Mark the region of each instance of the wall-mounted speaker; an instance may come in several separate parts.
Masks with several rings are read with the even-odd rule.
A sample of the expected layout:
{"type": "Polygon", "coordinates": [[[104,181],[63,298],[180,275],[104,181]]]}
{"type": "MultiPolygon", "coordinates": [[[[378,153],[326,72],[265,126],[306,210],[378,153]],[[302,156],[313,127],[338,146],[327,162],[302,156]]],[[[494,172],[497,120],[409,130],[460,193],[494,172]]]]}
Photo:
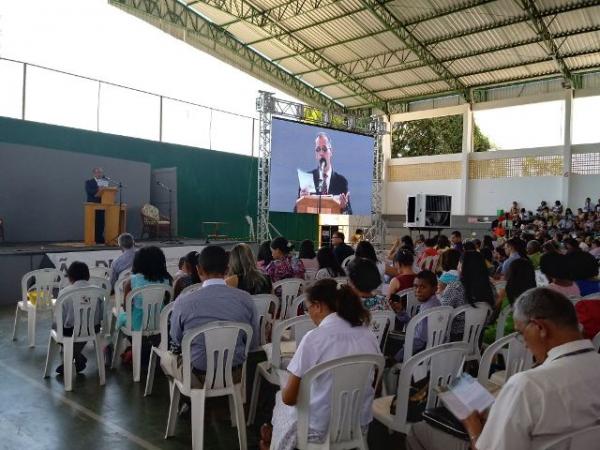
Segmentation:
{"type": "Polygon", "coordinates": [[[407,196],[406,222],[404,226],[419,228],[451,228],[451,205],[452,197],[444,195],[417,194],[414,196],[407,196]]]}

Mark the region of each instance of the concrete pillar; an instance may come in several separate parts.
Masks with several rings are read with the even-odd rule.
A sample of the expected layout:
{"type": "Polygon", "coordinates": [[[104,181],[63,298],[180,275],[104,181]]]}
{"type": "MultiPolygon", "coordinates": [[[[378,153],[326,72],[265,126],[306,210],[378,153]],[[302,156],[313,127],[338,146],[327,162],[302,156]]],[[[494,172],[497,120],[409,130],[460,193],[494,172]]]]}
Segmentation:
{"type": "Polygon", "coordinates": [[[572,117],[573,89],[568,89],[565,94],[564,134],[563,147],[562,151],[563,161],[561,199],[562,204],[566,207],[569,206],[571,172],[572,156],[571,146],[572,128],[572,117]]]}
{"type": "Polygon", "coordinates": [[[469,155],[473,150],[473,113],[470,105],[467,105],[467,109],[463,114],[463,132],[462,147],[461,170],[461,179],[460,204],[458,211],[458,215],[468,215],[469,211],[468,206],[468,179],[469,159],[469,155]]]}

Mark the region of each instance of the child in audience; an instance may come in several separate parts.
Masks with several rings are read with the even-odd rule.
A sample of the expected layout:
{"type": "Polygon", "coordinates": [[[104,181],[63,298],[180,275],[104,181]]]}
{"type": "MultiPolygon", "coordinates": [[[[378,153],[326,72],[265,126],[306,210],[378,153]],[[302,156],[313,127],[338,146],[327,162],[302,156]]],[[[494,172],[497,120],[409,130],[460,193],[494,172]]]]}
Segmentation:
{"type": "Polygon", "coordinates": [[[343,276],[347,276],[339,263],[333,252],[332,248],[328,246],[325,246],[320,248],[317,254],[318,267],[319,269],[315,277],[318,280],[327,278],[331,278],[343,276]]]}
{"type": "Polygon", "coordinates": [[[400,291],[413,287],[416,275],[413,269],[414,257],[413,253],[407,250],[400,249],[396,254],[394,263],[397,273],[397,275],[391,280],[388,291],[388,300],[390,300],[393,295],[400,291]]]}
{"type": "Polygon", "coordinates": [[[578,286],[570,278],[567,257],[568,256],[557,253],[550,253],[542,255],[540,259],[540,271],[546,276],[550,283],[547,287],[559,292],[568,297],[578,297],[581,295],[578,286]]]}
{"type": "Polygon", "coordinates": [[[449,249],[442,254],[441,259],[441,264],[443,272],[439,278],[438,287],[438,294],[442,294],[447,285],[459,279],[458,267],[461,256],[460,252],[454,249],[449,249]]]}
{"type": "Polygon", "coordinates": [[[364,308],[370,311],[390,310],[390,307],[385,296],[374,293],[381,284],[381,276],[377,266],[374,262],[366,258],[356,257],[348,266],[348,270],[349,284],[354,290],[361,300],[364,308]]]}

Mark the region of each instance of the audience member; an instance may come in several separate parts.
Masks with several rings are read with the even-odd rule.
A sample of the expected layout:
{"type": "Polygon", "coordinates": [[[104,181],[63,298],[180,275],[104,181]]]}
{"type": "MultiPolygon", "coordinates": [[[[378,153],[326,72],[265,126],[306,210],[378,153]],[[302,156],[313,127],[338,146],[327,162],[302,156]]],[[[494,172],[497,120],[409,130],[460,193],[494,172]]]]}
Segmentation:
{"type": "Polygon", "coordinates": [[[461,231],[456,230],[451,233],[451,237],[450,239],[452,243],[452,248],[462,253],[463,249],[462,236],[460,232],[461,231]]]}
{"type": "Polygon", "coordinates": [[[570,270],[570,278],[575,281],[575,282],[579,288],[581,296],[586,296],[593,293],[600,292],[600,281],[598,278],[599,270],[597,260],[589,253],[583,251],[577,247],[577,248],[566,255],[567,264],[570,270]]]}
{"type": "Polygon", "coordinates": [[[418,258],[416,263],[419,270],[426,270],[435,271],[437,267],[438,256],[438,252],[435,247],[436,247],[436,239],[432,238],[425,239],[425,247],[424,249],[418,258]]]}
{"type": "Polygon", "coordinates": [[[501,271],[502,275],[505,275],[511,263],[516,259],[523,257],[527,257],[526,251],[525,244],[520,238],[515,237],[508,240],[505,245],[505,250],[508,257],[503,263],[501,271]]]}
{"type": "Polygon", "coordinates": [[[312,240],[306,239],[301,242],[298,257],[302,262],[306,270],[318,270],[318,262],[316,258],[316,254],[314,244],[312,240]]]}
{"type": "Polygon", "coordinates": [[[340,266],[346,258],[354,254],[354,251],[351,246],[348,245],[344,242],[345,238],[344,233],[338,231],[333,233],[332,238],[333,252],[340,266]]]}
{"type": "Polygon", "coordinates": [[[264,270],[273,260],[271,249],[271,241],[269,240],[263,242],[259,247],[257,258],[257,265],[259,269],[264,270]]]}
{"type": "Polygon", "coordinates": [[[567,260],[568,256],[557,253],[550,253],[542,256],[540,262],[540,270],[547,278],[549,282],[548,288],[550,288],[568,297],[579,297],[581,294],[577,285],[571,278],[567,260]]]}
{"type": "Polygon", "coordinates": [[[349,284],[360,298],[365,308],[370,311],[386,310],[390,309],[389,305],[385,296],[376,293],[375,290],[381,285],[382,279],[379,271],[375,263],[371,260],[366,258],[357,257],[348,265],[348,272],[349,284]]]}
{"type": "Polygon", "coordinates": [[[414,256],[412,252],[408,250],[399,250],[396,254],[394,263],[397,273],[395,277],[391,279],[388,291],[388,300],[393,295],[400,291],[414,287],[414,281],[416,274],[413,269],[414,260],[414,256]]]}
{"type": "Polygon", "coordinates": [[[135,253],[135,242],[133,236],[128,233],[123,233],[118,236],[117,242],[122,252],[111,264],[111,278],[110,276],[111,289],[114,289],[115,283],[123,271],[128,270],[132,267],[135,253]]]}
{"type": "Polygon", "coordinates": [[[316,275],[316,280],[327,278],[332,278],[340,276],[346,276],[346,274],[339,263],[335,256],[331,247],[325,246],[321,247],[317,253],[317,258],[319,270],[316,275]]]}
{"type": "MultiPolygon", "coordinates": [[[[474,412],[463,422],[470,438],[472,449],[512,450],[516,449],[547,448],[543,443],[579,430],[595,425],[600,414],[600,358],[589,340],[582,338],[573,304],[562,294],[547,288],[536,288],[527,291],[519,297],[514,306],[515,327],[539,364],[536,368],[514,374],[502,387],[486,418],[478,412],[474,412]]],[[[464,446],[464,442],[429,425],[424,421],[413,425],[407,439],[408,450],[440,450],[464,446]]]]}
{"type": "Polygon", "coordinates": [[[183,290],[187,287],[201,282],[197,270],[197,260],[199,253],[195,251],[190,251],[185,257],[182,270],[183,275],[177,278],[174,283],[174,299],[176,299],[183,290]]]}
{"type": "Polygon", "coordinates": [[[362,241],[358,243],[356,248],[355,255],[356,258],[365,258],[373,261],[376,265],[380,274],[382,278],[385,271],[385,264],[381,261],[378,260],[375,249],[371,243],[367,241],[362,241]]]}
{"type": "Polygon", "coordinates": [[[531,261],[533,265],[536,270],[540,268],[541,248],[540,243],[536,240],[531,240],[527,243],[526,248],[527,256],[531,261]]]}
{"type": "Polygon", "coordinates": [[[458,266],[461,258],[461,254],[457,250],[453,249],[449,249],[442,254],[441,259],[441,267],[443,271],[439,278],[438,283],[438,293],[442,293],[445,289],[447,285],[458,280],[459,279],[458,266]]]}
{"type": "Polygon", "coordinates": [[[304,279],[304,275],[305,269],[302,262],[297,258],[291,256],[290,253],[294,246],[284,237],[277,237],[271,241],[271,252],[273,259],[264,270],[266,274],[270,277],[272,283],[289,278],[299,278],[304,279]]]}
{"type": "Polygon", "coordinates": [[[178,278],[187,274],[184,269],[186,258],[184,255],[182,258],[181,256],[178,262],[178,270],[173,277],[173,278],[175,282],[178,278]]]}
{"type": "Polygon", "coordinates": [[[264,294],[270,294],[272,290],[272,284],[269,278],[262,273],[258,269],[255,258],[249,245],[241,243],[234,246],[230,252],[228,266],[228,275],[225,281],[228,286],[242,290],[247,292],[251,295],[264,294]]]}

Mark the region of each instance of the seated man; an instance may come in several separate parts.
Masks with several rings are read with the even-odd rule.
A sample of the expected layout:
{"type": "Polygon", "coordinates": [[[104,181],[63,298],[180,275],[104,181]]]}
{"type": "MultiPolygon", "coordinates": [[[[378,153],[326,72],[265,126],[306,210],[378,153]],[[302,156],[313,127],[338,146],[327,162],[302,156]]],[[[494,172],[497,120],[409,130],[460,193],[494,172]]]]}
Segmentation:
{"type": "Polygon", "coordinates": [[[118,244],[123,253],[114,260],[111,265],[111,276],[110,281],[112,290],[115,284],[118,279],[120,274],[126,270],[131,269],[136,251],[134,237],[128,233],[124,233],[118,236],[118,244]]]}
{"type": "MultiPolygon", "coordinates": [[[[88,267],[84,262],[75,261],[67,268],[67,274],[70,284],[60,291],[58,297],[75,289],[92,286],[89,283],[90,276],[88,267]]],[[[63,307],[63,336],[72,336],[74,324],[74,313],[71,300],[67,299],[65,300],[67,307],[63,307]]],[[[75,342],[73,345],[73,354],[75,363],[76,371],[80,372],[84,370],[87,362],[87,358],[81,354],[86,342],[75,342]]],[[[103,307],[102,299],[99,299],[97,305],[94,317],[94,328],[96,333],[99,333],[103,307]]],[[[56,368],[56,373],[63,374],[64,368],[62,364],[56,368]]],[[[53,324],[52,328],[56,329],[56,324],[53,324]]]]}
{"type": "MultiPolygon", "coordinates": [[[[218,246],[206,246],[199,255],[197,270],[203,284],[201,289],[178,297],[175,302],[170,322],[170,335],[172,346],[176,348],[180,347],[185,331],[216,321],[224,321],[241,322],[251,325],[253,330],[251,349],[257,348],[260,336],[257,313],[251,296],[247,292],[227,286],[224,279],[227,268],[227,256],[225,250],[218,246]]],[[[201,387],[207,366],[204,339],[195,339],[191,346],[191,355],[192,373],[197,376],[192,378],[192,387],[201,387]]],[[[242,335],[238,339],[233,361],[234,375],[234,381],[239,381],[241,377],[241,367],[244,361],[245,346],[247,337],[242,335]]],[[[169,369],[173,364],[165,364],[165,358],[161,358],[161,364],[167,373],[178,378],[178,374],[169,369]]]]}
{"type": "MultiPolygon", "coordinates": [[[[518,298],[514,306],[515,327],[540,365],[532,369],[513,375],[502,388],[486,419],[475,411],[463,422],[471,441],[471,448],[475,450],[502,450],[546,448],[543,442],[595,425],[600,414],[600,357],[588,339],[582,339],[573,305],[564,295],[546,288],[535,288],[527,291],[518,298]]],[[[414,425],[407,438],[407,447],[412,450],[419,449],[435,450],[455,447],[459,439],[442,432],[422,421],[414,425]]]]}

